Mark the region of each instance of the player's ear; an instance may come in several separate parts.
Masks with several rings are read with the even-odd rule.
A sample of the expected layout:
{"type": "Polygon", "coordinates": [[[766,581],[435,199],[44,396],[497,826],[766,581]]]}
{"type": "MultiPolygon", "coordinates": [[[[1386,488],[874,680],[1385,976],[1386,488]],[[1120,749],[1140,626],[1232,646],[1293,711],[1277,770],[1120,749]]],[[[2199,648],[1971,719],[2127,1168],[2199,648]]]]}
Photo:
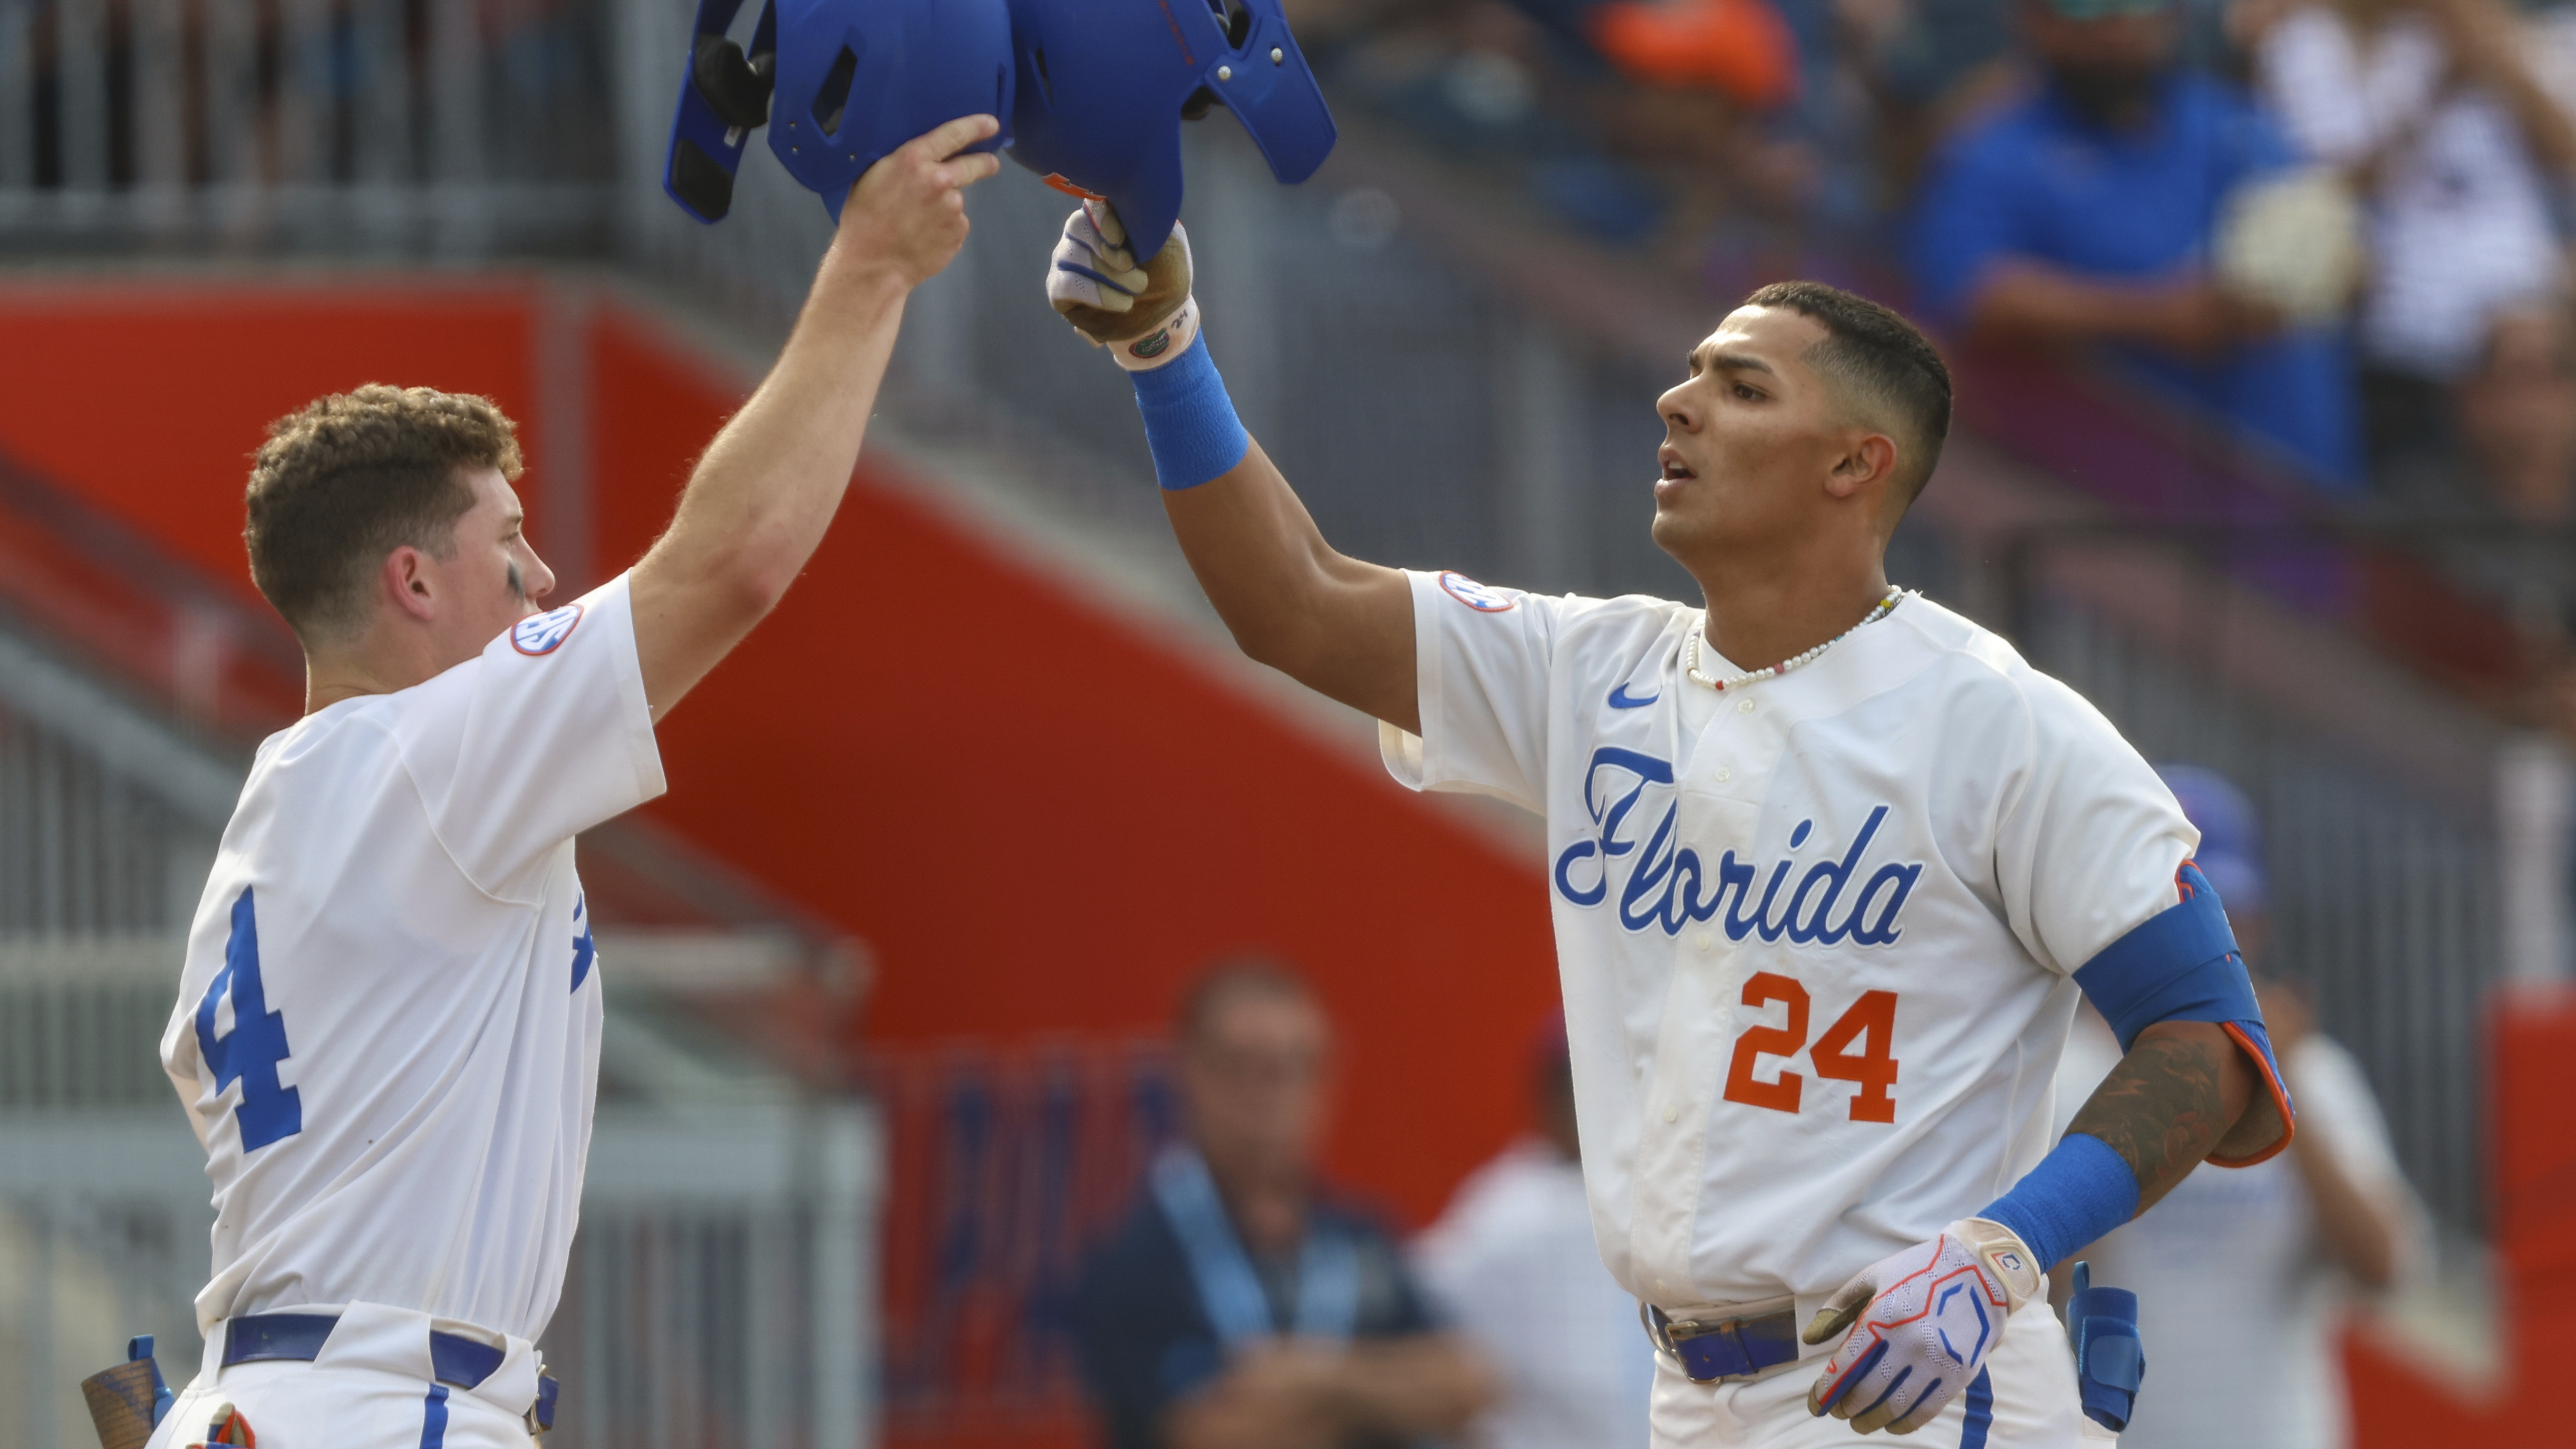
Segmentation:
{"type": "Polygon", "coordinates": [[[1849,498],[1887,479],[1893,472],[1897,459],[1897,450],[1892,440],[1884,434],[1872,432],[1857,436],[1835,461],[1827,478],[1827,492],[1836,499],[1849,498]]]}
{"type": "Polygon", "coordinates": [[[426,623],[435,617],[437,603],[423,551],[409,545],[399,545],[386,554],[379,570],[379,591],[387,601],[410,617],[426,623]]]}

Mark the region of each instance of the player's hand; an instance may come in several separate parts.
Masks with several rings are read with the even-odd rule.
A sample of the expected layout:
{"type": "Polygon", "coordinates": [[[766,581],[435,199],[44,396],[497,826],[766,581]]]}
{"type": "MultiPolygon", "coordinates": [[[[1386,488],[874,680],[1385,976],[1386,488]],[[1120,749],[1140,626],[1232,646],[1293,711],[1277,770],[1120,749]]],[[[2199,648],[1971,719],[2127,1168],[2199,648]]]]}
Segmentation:
{"type": "Polygon", "coordinates": [[[1051,305],[1094,345],[1108,345],[1121,366],[1132,371],[1159,365],[1185,350],[1196,331],[1197,313],[1192,293],[1193,265],[1185,228],[1177,223],[1161,249],[1140,267],[1114,209],[1107,202],[1086,202],[1070,215],[1050,261],[1045,288],[1051,305]]]}
{"type": "Polygon", "coordinates": [[[938,273],[954,258],[970,230],[963,199],[963,188],[996,174],[1000,160],[990,153],[959,154],[963,149],[993,137],[1000,127],[993,115],[972,115],[948,122],[888,153],[865,172],[846,197],[833,249],[862,264],[891,268],[909,288],[938,273]]]}
{"type": "Polygon", "coordinates": [[[1807,1397],[1811,1413],[1845,1418],[1859,1432],[1910,1433],[1930,1422],[1975,1378],[2013,1309],[2045,1295],[2044,1271],[2014,1233],[1997,1223],[1973,1218],[1951,1223],[1938,1238],[1894,1254],[1863,1271],[1830,1298],[1802,1335],[1810,1346],[1849,1331],[1807,1397]]]}

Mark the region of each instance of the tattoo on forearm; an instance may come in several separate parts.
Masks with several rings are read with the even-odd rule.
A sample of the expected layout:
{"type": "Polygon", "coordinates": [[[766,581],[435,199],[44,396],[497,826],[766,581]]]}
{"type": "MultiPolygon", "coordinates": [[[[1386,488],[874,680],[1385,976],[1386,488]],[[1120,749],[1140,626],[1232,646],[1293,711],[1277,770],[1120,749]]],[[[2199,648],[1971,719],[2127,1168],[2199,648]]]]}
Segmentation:
{"type": "Polygon", "coordinates": [[[2114,1149],[2132,1168],[2140,1183],[2140,1210],[2156,1202],[2206,1157],[2231,1124],[2223,1102],[2221,1049],[2204,1042],[2154,1036],[2141,1038],[2080,1110],[2068,1130],[2095,1136],[2114,1149]]]}

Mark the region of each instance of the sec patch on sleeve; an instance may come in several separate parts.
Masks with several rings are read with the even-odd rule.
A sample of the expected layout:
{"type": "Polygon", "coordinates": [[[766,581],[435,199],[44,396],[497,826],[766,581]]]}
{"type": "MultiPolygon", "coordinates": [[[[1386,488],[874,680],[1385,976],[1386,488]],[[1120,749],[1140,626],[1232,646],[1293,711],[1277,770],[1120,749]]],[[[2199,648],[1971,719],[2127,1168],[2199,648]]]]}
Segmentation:
{"type": "Polygon", "coordinates": [[[533,657],[551,654],[563,644],[583,616],[583,605],[576,603],[521,620],[511,631],[511,643],[521,654],[533,657]]]}
{"type": "Polygon", "coordinates": [[[1439,575],[1440,586],[1455,599],[1472,609],[1487,613],[1499,613],[1514,608],[1519,600],[1518,592],[1492,588],[1452,571],[1445,571],[1439,575]]]}

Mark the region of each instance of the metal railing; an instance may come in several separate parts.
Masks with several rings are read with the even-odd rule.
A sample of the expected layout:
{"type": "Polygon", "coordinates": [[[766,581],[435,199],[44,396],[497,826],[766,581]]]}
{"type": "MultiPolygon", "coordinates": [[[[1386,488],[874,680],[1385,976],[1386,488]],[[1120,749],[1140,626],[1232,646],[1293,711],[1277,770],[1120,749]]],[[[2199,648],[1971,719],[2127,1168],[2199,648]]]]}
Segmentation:
{"type": "MultiPolygon", "coordinates": [[[[2214,682],[2208,672],[2162,655],[2053,593],[2016,641],[2033,661],[2085,695],[2150,759],[2214,767],[2247,790],[2262,823],[2270,892],[2270,941],[2254,965],[2313,987],[2320,1030],[2352,1050],[2372,1084],[2407,1176],[2443,1224],[2453,1232],[2473,1231],[2485,1220],[2483,1016],[2490,989],[2506,974],[2500,936],[2499,840],[2490,811],[2440,796],[2319,739],[2316,733],[2214,682]]],[[[2503,785],[2506,754],[2499,740],[2489,766],[2503,785]]]]}
{"type": "MultiPolygon", "coordinates": [[[[864,1105],[785,1105],[665,1114],[613,1107],[600,1113],[566,1294],[540,1349],[565,1386],[551,1445],[851,1449],[872,1442],[876,1218],[882,1189],[874,1122],[864,1105]]],[[[89,1431],[75,1380],[121,1359],[127,1336],[149,1331],[174,1386],[193,1378],[201,1348],[190,1305],[204,1278],[211,1216],[196,1144],[175,1109],[0,1114],[0,1447],[42,1449],[84,1442],[89,1431]]]]}
{"type": "Polygon", "coordinates": [[[604,242],[616,137],[599,0],[505,0],[498,4],[344,0],[0,0],[0,244],[15,250],[67,247],[179,254],[297,251],[408,257],[478,257],[504,251],[593,248],[604,242]]]}

